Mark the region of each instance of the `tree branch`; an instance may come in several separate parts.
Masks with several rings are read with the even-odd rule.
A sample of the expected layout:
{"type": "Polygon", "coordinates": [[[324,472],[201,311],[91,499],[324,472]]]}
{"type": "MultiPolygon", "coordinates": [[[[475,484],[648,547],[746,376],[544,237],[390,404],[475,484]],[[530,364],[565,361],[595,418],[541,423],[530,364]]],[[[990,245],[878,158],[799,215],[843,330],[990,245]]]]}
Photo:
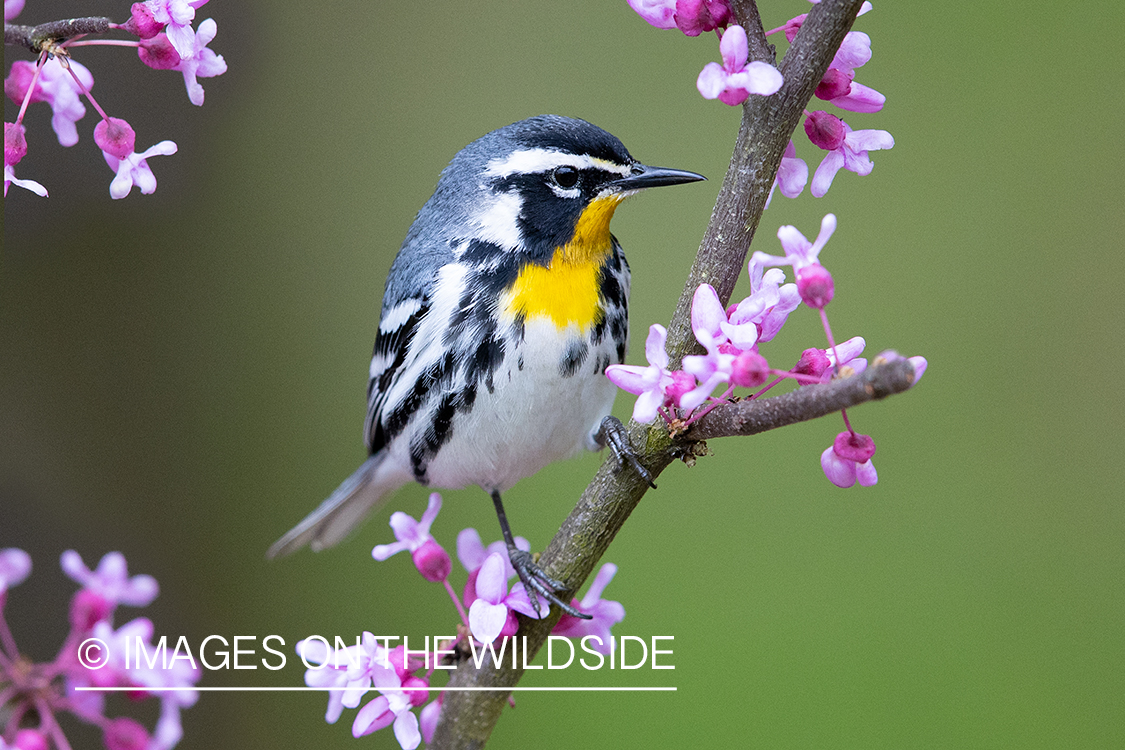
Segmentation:
{"type": "MultiPolygon", "coordinates": [[[[743,105],[743,114],[731,161],[709,223],[668,330],[668,347],[672,370],[698,346],[690,329],[691,300],[700,283],[711,283],[725,305],[734,289],[783,154],[805,108],[859,10],[862,0],[824,0],[813,7],[779,67],[786,81],[777,93],[769,97],[753,96],[743,105]]],[[[820,386],[808,386],[783,396],[717,407],[685,434],[673,439],[662,424],[648,426],[629,423],[630,439],[642,463],[655,477],[676,458],[686,456],[701,439],[723,435],[750,434],[819,416],[906,389],[914,379],[910,363],[896,362],[870,368],[861,376],[820,386]]],[[[538,562],[546,573],[566,584],[565,600],[581,587],[649,486],[632,469],[619,470],[612,456],[605,461],[538,562]]],[[[511,693],[505,689],[517,684],[524,670],[485,662],[478,671],[463,659],[452,674],[450,686],[500,689],[445,693],[432,748],[483,748],[511,693]]],[[[732,4],[736,19],[747,31],[751,58],[773,63],[774,48],[767,43],[754,0],[735,0],[732,4]]],[[[559,617],[557,607],[547,619],[533,620],[520,616],[520,636],[527,636],[528,659],[540,649],[559,617]]]]}
{"type": "Polygon", "coordinates": [[[111,19],[104,17],[83,17],[49,22],[33,26],[5,23],[5,45],[21,45],[37,55],[41,51],[46,42],[60,42],[81,35],[95,33],[105,33],[110,29],[111,19]]]}

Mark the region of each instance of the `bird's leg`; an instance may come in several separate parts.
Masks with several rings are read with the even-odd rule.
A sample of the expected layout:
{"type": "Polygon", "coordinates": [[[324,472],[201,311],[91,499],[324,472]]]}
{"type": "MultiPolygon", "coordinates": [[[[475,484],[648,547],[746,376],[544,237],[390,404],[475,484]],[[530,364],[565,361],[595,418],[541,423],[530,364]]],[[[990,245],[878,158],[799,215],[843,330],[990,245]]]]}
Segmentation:
{"type": "Polygon", "coordinates": [[[619,419],[611,415],[603,419],[595,436],[596,441],[603,446],[608,446],[613,452],[618,462],[618,471],[624,468],[626,463],[632,466],[639,476],[647,482],[652,488],[656,488],[652,475],[640,462],[630,442],[624,426],[619,419]]]}
{"type": "Polygon", "coordinates": [[[536,612],[543,616],[536,594],[540,594],[550,602],[556,605],[566,614],[583,619],[592,619],[592,615],[583,613],[561,600],[554,592],[566,589],[564,584],[546,575],[533,560],[531,553],[517,548],[502,504],[500,493],[492,490],[491,495],[500,525],[503,537],[508,550],[510,561],[524,585],[531,605],[536,612]]]}

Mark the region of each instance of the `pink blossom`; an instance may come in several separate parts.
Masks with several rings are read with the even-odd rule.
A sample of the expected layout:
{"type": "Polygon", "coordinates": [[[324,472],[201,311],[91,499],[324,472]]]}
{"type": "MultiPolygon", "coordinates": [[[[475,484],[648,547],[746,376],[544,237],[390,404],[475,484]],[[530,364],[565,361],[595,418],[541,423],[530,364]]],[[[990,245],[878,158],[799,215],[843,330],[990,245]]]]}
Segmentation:
{"type": "Polygon", "coordinates": [[[103,155],[109,167],[115,171],[116,175],[110,186],[111,197],[118,200],[127,196],[135,184],[143,194],[152,194],[158,186],[155,177],[147,163],[146,159],[156,155],[170,155],[176,153],[177,147],[173,141],[165,140],[140,153],[133,153],[121,159],[103,151],[103,155]]]}
{"type": "Polygon", "coordinates": [[[430,527],[441,509],[441,497],[439,493],[431,493],[427,509],[423,514],[421,522],[402,512],[396,512],[391,516],[390,525],[398,541],[388,545],[378,545],[372,551],[373,558],[382,561],[401,551],[410,551],[416,567],[428,581],[437,582],[445,580],[451,571],[451,560],[448,554],[434,539],[430,533],[430,527]]]}
{"type": "Polygon", "coordinates": [[[71,579],[113,604],[122,604],[139,607],[149,605],[159,593],[159,587],[154,577],[147,575],[128,576],[127,564],[124,556],[119,552],[111,552],[104,555],[99,563],[96,572],[87,568],[78,552],[67,550],[62,554],[60,563],[63,570],[71,579]]]}
{"type": "Polygon", "coordinates": [[[818,263],[819,253],[833,234],[837,224],[836,217],[831,213],[825,215],[822,220],[820,231],[815,241],[810,243],[799,230],[789,224],[779,228],[778,237],[786,254],[782,257],[770,255],[761,251],[756,251],[751,258],[751,264],[763,267],[790,265],[797,271],[807,266],[818,263]]]}
{"type": "Polygon", "coordinates": [[[185,56],[181,50],[182,57],[175,69],[183,74],[190,102],[200,107],[204,102],[204,88],[196,81],[197,77],[214,77],[226,72],[227,66],[222,56],[207,47],[217,34],[217,25],[213,19],[205,19],[194,36],[191,53],[185,56]]]}
{"type": "Polygon", "coordinates": [[[838,148],[828,152],[815,172],[810,192],[816,197],[823,197],[830,187],[837,172],[842,168],[862,176],[870,174],[874,166],[868,155],[868,151],[893,148],[894,140],[889,132],[882,130],[867,130],[853,131],[845,122],[841,121],[845,131],[844,139],[838,148]]]}
{"type": "MultiPolygon", "coordinates": [[[[85,115],[86,110],[79,97],[84,93],[92,89],[94,82],[93,76],[87,68],[73,59],[68,61],[69,72],[58,57],[52,57],[43,64],[39,77],[30,98],[30,102],[47,101],[53,110],[52,125],[61,146],[67,147],[75,145],[79,139],[75,123],[85,115]]],[[[17,61],[12,64],[11,72],[5,82],[5,92],[16,104],[21,104],[34,77],[35,64],[27,61],[17,61]]]]}
{"type": "Polygon", "coordinates": [[[582,612],[593,615],[592,619],[588,620],[575,617],[564,613],[552,630],[552,634],[566,637],[579,639],[594,635],[597,639],[594,650],[607,655],[612,651],[613,643],[611,633],[612,626],[622,621],[625,615],[625,609],[620,602],[601,599],[602,594],[617,572],[617,566],[611,563],[606,563],[600,569],[589,589],[581,601],[575,599],[572,604],[582,612]]]}
{"type": "Polygon", "coordinates": [[[4,0],[4,12],[5,22],[10,21],[17,17],[22,10],[25,4],[25,0],[4,0]]]}
{"type": "MultiPolygon", "coordinates": [[[[498,553],[492,553],[486,559],[478,573],[476,581],[476,599],[469,607],[469,624],[474,638],[483,643],[492,643],[502,632],[509,623],[513,612],[518,612],[538,620],[541,616],[531,605],[521,581],[517,583],[508,591],[504,558],[498,553]]],[[[542,616],[549,614],[545,607],[542,616]]]]}
{"type": "Polygon", "coordinates": [[[665,402],[665,390],[674,383],[672,375],[667,369],[668,357],[665,349],[667,331],[662,325],[654,324],[650,328],[645,347],[646,358],[650,364],[646,367],[623,365],[610,365],[605,372],[607,378],[621,389],[638,396],[634,406],[633,419],[640,423],[648,424],[656,418],[659,407],[665,402]]]}
{"type": "Polygon", "coordinates": [[[877,473],[871,461],[875,451],[874,441],[868,436],[847,431],[838,434],[832,446],[822,453],[821,464],[826,477],[834,484],[842,488],[851,487],[858,481],[861,486],[871,486],[877,483],[877,473]]]}
{"type": "Polygon", "coordinates": [[[748,63],[748,45],[745,31],[741,26],[732,25],[723,34],[719,45],[723,63],[708,63],[697,78],[697,88],[705,99],[717,99],[731,106],[742,104],[750,94],[769,95],[775,93],[782,85],[783,79],[778,70],[764,62],[756,61],[748,63]]]}

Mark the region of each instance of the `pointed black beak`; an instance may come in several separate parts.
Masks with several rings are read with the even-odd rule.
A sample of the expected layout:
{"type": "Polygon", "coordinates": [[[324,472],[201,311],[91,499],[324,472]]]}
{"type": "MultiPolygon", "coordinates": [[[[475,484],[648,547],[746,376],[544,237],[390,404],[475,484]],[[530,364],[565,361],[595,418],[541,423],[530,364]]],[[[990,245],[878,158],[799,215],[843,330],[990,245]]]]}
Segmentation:
{"type": "Polygon", "coordinates": [[[686,183],[697,181],[706,180],[704,176],[688,171],[634,164],[632,168],[632,172],[629,176],[610,182],[611,186],[623,191],[636,190],[653,187],[686,183]]]}

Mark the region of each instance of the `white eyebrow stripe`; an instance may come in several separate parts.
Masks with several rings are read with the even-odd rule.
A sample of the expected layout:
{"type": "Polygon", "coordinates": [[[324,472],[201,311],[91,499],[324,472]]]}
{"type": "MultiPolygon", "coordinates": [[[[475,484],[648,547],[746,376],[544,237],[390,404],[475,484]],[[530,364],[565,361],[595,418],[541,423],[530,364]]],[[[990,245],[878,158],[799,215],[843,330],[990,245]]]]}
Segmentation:
{"type": "Polygon", "coordinates": [[[630,174],[631,166],[619,164],[587,155],[578,155],[552,150],[537,148],[516,151],[504,158],[491,160],[486,166],[486,175],[504,178],[516,173],[542,173],[561,166],[569,166],[579,169],[597,169],[626,176],[630,174]]]}

